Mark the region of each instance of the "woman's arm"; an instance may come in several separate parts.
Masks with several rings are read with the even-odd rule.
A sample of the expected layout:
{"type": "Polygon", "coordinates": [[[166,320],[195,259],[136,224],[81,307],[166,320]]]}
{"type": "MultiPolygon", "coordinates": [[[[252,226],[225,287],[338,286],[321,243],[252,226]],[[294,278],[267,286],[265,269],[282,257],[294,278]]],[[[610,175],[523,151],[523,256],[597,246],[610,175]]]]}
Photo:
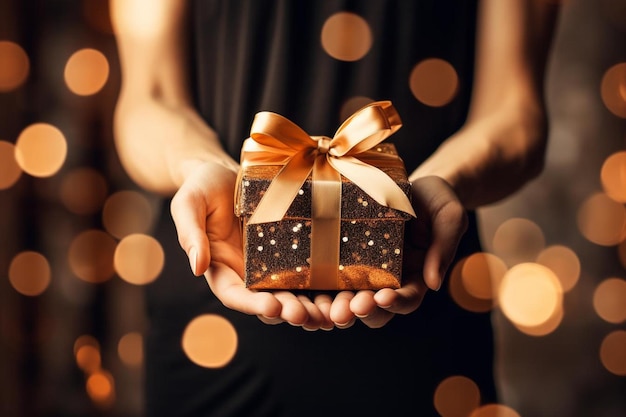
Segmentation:
{"type": "Polygon", "coordinates": [[[553,2],[544,0],[481,0],[479,11],[475,80],[469,115],[463,128],[444,142],[428,159],[411,174],[414,206],[419,220],[410,222],[405,251],[404,279],[403,287],[396,291],[385,289],[373,295],[359,293],[350,302],[351,311],[360,316],[365,323],[373,327],[383,326],[395,314],[408,314],[419,306],[428,288],[435,290],[440,287],[444,276],[454,258],[458,244],[467,227],[466,210],[494,202],[511,194],[540,173],[543,166],[547,135],[547,117],[545,111],[543,87],[544,75],[558,8],[553,2]]]}
{"type": "Polygon", "coordinates": [[[329,317],[331,297],[322,293],[313,300],[285,291],[271,292],[252,292],[243,286],[243,253],[239,223],[234,214],[233,199],[238,164],[229,157],[220,144],[216,132],[208,126],[193,107],[187,79],[187,2],[183,0],[152,0],[146,10],[146,1],[130,0],[112,0],[112,13],[122,72],[122,86],[115,113],[115,142],[122,164],[132,179],[143,188],[160,194],[173,195],[171,209],[180,244],[187,255],[194,275],[204,275],[213,293],[229,308],[257,316],[266,323],[279,323],[284,321],[314,329],[334,327],[329,317]]]}
{"type": "Polygon", "coordinates": [[[122,164],[133,180],[146,189],[159,193],[171,195],[179,188],[188,172],[201,163],[208,161],[219,163],[233,170],[237,170],[237,164],[223,151],[216,134],[200,117],[193,107],[189,92],[186,41],[186,1],[176,0],[151,0],[149,9],[145,8],[146,2],[135,0],[113,0],[111,5],[122,74],[122,85],[116,109],[114,122],[116,145],[122,164]]]}
{"type": "Polygon", "coordinates": [[[547,137],[547,120],[544,103],[543,90],[545,69],[558,8],[554,2],[543,0],[484,0],[480,3],[478,27],[475,81],[468,120],[464,127],[449,139],[411,175],[411,179],[434,175],[445,179],[453,188],[466,208],[473,208],[496,201],[510,194],[542,171],[547,137]]]}

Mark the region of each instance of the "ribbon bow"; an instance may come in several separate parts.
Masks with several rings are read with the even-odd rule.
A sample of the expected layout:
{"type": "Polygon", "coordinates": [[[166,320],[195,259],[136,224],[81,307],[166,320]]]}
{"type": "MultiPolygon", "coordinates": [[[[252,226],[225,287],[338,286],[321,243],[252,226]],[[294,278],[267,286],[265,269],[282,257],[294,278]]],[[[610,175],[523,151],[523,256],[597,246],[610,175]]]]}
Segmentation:
{"type": "Polygon", "coordinates": [[[311,218],[312,222],[311,241],[311,289],[329,289],[336,285],[338,275],[341,198],[341,174],[347,178],[380,204],[416,216],[408,198],[396,183],[380,169],[364,161],[375,154],[376,158],[399,158],[370,150],[402,127],[400,117],[389,100],[371,103],[354,113],[340,126],[333,137],[311,136],[291,121],[275,113],[262,111],[256,115],[252,124],[250,137],[243,144],[241,156],[242,168],[253,165],[284,165],[272,181],[247,223],[254,224],[279,221],[283,218],[308,176],[312,173],[311,218]]]}

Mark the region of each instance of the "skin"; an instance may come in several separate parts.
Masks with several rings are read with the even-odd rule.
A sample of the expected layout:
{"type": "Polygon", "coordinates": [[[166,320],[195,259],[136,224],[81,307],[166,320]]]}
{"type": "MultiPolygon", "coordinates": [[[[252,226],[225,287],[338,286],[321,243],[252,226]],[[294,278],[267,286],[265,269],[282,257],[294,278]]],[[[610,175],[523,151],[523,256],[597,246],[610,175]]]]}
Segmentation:
{"type": "Polygon", "coordinates": [[[371,291],[343,291],[333,296],[322,293],[310,298],[287,291],[255,292],[243,287],[243,257],[238,221],[233,214],[233,193],[238,165],[221,147],[217,134],[198,114],[190,97],[186,67],[185,32],[186,2],[178,0],[154,0],[150,2],[151,15],[137,13],[143,0],[112,0],[112,13],[119,51],[123,81],[115,115],[116,146],[123,165],[132,179],[146,190],[172,197],[171,210],[181,247],[188,254],[191,269],[196,276],[204,275],[211,290],[228,307],[257,317],[267,324],[289,323],[307,330],[348,328],[358,319],[371,328],[383,327],[396,314],[409,314],[417,309],[428,290],[438,290],[467,226],[466,210],[494,202],[511,194],[541,172],[546,146],[547,126],[543,95],[544,70],[557,11],[555,5],[545,0],[483,0],[479,12],[476,73],[469,115],[464,126],[440,146],[437,151],[411,174],[414,209],[422,222],[409,222],[402,289],[371,291]],[[138,19],[149,20],[151,31],[137,32],[138,19]]]}

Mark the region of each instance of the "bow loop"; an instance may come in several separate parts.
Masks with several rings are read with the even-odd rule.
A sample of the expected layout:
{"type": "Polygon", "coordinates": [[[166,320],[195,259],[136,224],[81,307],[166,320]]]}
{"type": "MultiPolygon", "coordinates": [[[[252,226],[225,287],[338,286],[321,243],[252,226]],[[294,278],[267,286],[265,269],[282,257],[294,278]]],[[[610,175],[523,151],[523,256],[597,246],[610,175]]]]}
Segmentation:
{"type": "Polygon", "coordinates": [[[359,159],[360,154],[367,155],[371,153],[371,149],[401,128],[401,119],[389,100],[371,103],[354,113],[340,126],[332,139],[322,136],[312,137],[290,120],[278,114],[270,112],[259,112],[252,123],[250,138],[245,141],[242,150],[241,161],[242,167],[254,165],[274,165],[279,164],[283,166],[271,183],[248,222],[251,224],[278,221],[283,218],[296,195],[314,168],[316,158],[325,158],[317,164],[321,167],[328,165],[353,182],[380,204],[415,215],[408,198],[397,185],[385,174],[377,168],[359,159]]]}

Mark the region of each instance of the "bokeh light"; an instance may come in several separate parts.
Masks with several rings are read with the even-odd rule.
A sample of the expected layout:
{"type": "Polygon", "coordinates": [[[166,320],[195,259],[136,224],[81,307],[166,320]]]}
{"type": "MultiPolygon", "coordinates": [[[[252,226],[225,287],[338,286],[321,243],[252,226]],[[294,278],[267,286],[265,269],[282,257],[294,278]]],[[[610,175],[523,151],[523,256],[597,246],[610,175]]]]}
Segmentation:
{"type": "Polygon", "coordinates": [[[15,184],[22,174],[22,171],[15,158],[15,146],[9,142],[0,140],[0,190],[9,188],[15,184]]]}
{"type": "Polygon", "coordinates": [[[479,408],[472,413],[469,417],[520,417],[519,413],[513,409],[507,406],[499,404],[488,404],[479,408]]]}
{"type": "Polygon", "coordinates": [[[580,261],[576,253],[571,249],[565,246],[559,245],[554,245],[546,248],[538,255],[536,262],[549,268],[555,273],[561,284],[563,291],[566,292],[570,290],[575,286],[579,279],[581,270],[580,261]]]}
{"type": "Polygon", "coordinates": [[[494,304],[492,300],[481,299],[473,296],[468,292],[464,285],[462,274],[463,268],[467,258],[465,258],[458,261],[453,267],[449,277],[449,291],[452,298],[457,305],[462,308],[477,313],[490,311],[494,304]]]}
{"type": "Polygon", "coordinates": [[[613,154],[608,157],[603,164],[601,171],[601,180],[604,191],[610,198],[618,202],[626,203],[626,151],[621,151],[613,154]]]}
{"type": "Polygon", "coordinates": [[[474,381],[464,376],[457,375],[446,378],[437,387],[434,396],[434,404],[437,411],[441,417],[466,417],[480,405],[480,392],[478,387],[474,381]]]}
{"type": "Polygon", "coordinates": [[[189,359],[196,364],[203,367],[212,368],[219,368],[228,364],[232,359],[237,351],[238,343],[238,338],[236,330],[232,324],[225,318],[221,316],[213,314],[206,314],[194,318],[187,326],[182,337],[182,348],[189,359]]]}
{"type": "Polygon", "coordinates": [[[626,238],[626,208],[621,204],[611,199],[605,194],[600,192],[592,195],[583,202],[578,211],[577,216],[577,221],[578,227],[583,236],[590,241],[598,245],[605,246],[612,246],[617,245],[626,238]]]}
{"type": "Polygon", "coordinates": [[[161,272],[164,264],[164,253],[163,249],[158,241],[150,236],[142,234],[132,234],[121,240],[118,244],[114,254],[114,262],[115,270],[122,279],[132,284],[139,285],[145,285],[155,280],[161,272]]]}
{"type": "Polygon", "coordinates": [[[64,175],[61,186],[60,193],[60,197],[63,204],[70,212],[83,215],[96,213],[102,206],[107,194],[107,183],[103,175],[93,168],[84,167],[73,169],[73,170],[64,175]]]}
{"type": "Polygon", "coordinates": [[[617,324],[626,321],[626,280],[618,278],[608,278],[600,283],[595,289],[593,297],[593,305],[596,312],[601,318],[608,322],[617,324]]]}
{"type": "Polygon", "coordinates": [[[42,254],[32,251],[25,251],[16,255],[12,260],[9,267],[9,280],[14,289],[22,295],[31,296],[37,296],[43,293],[49,286],[51,279],[51,269],[48,260],[42,254]]]}
{"type": "Polygon", "coordinates": [[[103,231],[94,229],[79,233],[71,242],[68,252],[68,262],[73,273],[82,280],[93,283],[100,283],[106,281],[114,275],[113,261],[116,245],[116,241],[109,235],[103,231]]]}
{"type": "Polygon", "coordinates": [[[444,106],[453,100],[458,90],[459,82],[457,73],[453,66],[448,62],[442,59],[436,58],[429,58],[420,62],[412,69],[409,80],[409,85],[412,92],[416,99],[427,106],[438,107],[444,106]]]}
{"type": "Polygon", "coordinates": [[[559,304],[553,314],[545,321],[537,325],[531,326],[527,326],[517,323],[512,324],[521,332],[526,334],[526,335],[538,337],[545,336],[555,331],[559,326],[562,322],[564,317],[564,310],[561,304],[559,304]]]}
{"type": "Polygon", "coordinates": [[[24,171],[33,176],[38,177],[48,177],[54,175],[61,167],[65,161],[67,153],[67,143],[65,138],[61,131],[52,125],[45,123],[35,123],[24,129],[19,136],[16,143],[15,155],[17,163],[24,171]]]}
{"type": "Polygon", "coordinates": [[[85,344],[79,347],[78,347],[75,353],[76,362],[79,368],[86,373],[90,374],[96,372],[101,369],[101,353],[98,345],[89,344],[85,344]]]}
{"type": "Polygon", "coordinates": [[[626,63],[618,63],[607,70],[604,75],[601,84],[601,93],[602,99],[607,109],[617,116],[622,118],[626,118],[626,63]]]}
{"type": "Polygon", "coordinates": [[[7,92],[16,89],[22,85],[28,77],[30,66],[28,57],[24,50],[17,44],[13,42],[5,40],[0,40],[0,69],[0,93],[7,92]]]}
{"type": "Polygon", "coordinates": [[[466,259],[462,268],[461,274],[463,285],[467,292],[474,297],[485,300],[492,300],[497,293],[499,284],[507,270],[506,264],[499,258],[493,254],[480,252],[471,255],[466,259]]]}
{"type": "Polygon", "coordinates": [[[138,192],[132,191],[120,191],[108,197],[103,208],[102,218],[105,229],[112,235],[120,239],[135,233],[144,233],[148,232],[152,224],[154,216],[150,203],[145,196],[138,192]]]}
{"type": "Polygon", "coordinates": [[[501,283],[499,293],[499,302],[503,313],[510,321],[525,327],[536,327],[546,322],[556,314],[558,309],[562,307],[562,291],[559,280],[549,268],[535,263],[521,263],[511,268],[505,275],[501,283]]]}
{"type": "Polygon", "coordinates": [[[365,96],[355,96],[345,101],[341,107],[340,112],[340,121],[343,122],[355,112],[363,107],[368,104],[375,101],[365,96]]]}
{"type": "Polygon", "coordinates": [[[626,376],[626,331],[622,330],[617,330],[608,334],[603,340],[600,347],[600,359],[604,367],[610,372],[619,376],[626,376]]]}
{"type": "Polygon", "coordinates": [[[99,350],[100,345],[96,338],[90,335],[85,334],[78,337],[75,341],[73,350],[75,355],[82,346],[89,345],[95,347],[99,350]]]}
{"type": "Polygon", "coordinates": [[[121,337],[118,343],[117,351],[120,358],[123,363],[130,367],[138,367],[142,365],[144,356],[143,347],[143,336],[137,332],[130,332],[121,337]]]}
{"type": "Polygon", "coordinates": [[[93,402],[102,406],[109,406],[114,402],[115,396],[115,388],[113,376],[109,372],[102,370],[90,374],[86,382],[86,391],[93,402]]]}
{"type": "Polygon", "coordinates": [[[100,51],[90,48],[86,48],[77,51],[69,58],[65,66],[64,77],[66,83],[69,89],[74,93],[81,96],[86,96],[94,94],[101,90],[106,83],[109,75],[109,65],[107,59],[100,51]]]}
{"type": "Polygon", "coordinates": [[[369,51],[373,41],[372,32],[368,23],[361,17],[353,13],[345,12],[338,12],[328,18],[322,27],[321,38],[321,43],[323,48],[329,55],[338,60],[345,61],[356,61],[364,57],[369,51]]]}
{"type": "Polygon", "coordinates": [[[523,218],[510,218],[499,225],[494,233],[492,242],[493,252],[510,266],[525,262],[530,262],[534,261],[545,246],[545,240],[544,235],[540,227],[531,220],[523,218]]]}

